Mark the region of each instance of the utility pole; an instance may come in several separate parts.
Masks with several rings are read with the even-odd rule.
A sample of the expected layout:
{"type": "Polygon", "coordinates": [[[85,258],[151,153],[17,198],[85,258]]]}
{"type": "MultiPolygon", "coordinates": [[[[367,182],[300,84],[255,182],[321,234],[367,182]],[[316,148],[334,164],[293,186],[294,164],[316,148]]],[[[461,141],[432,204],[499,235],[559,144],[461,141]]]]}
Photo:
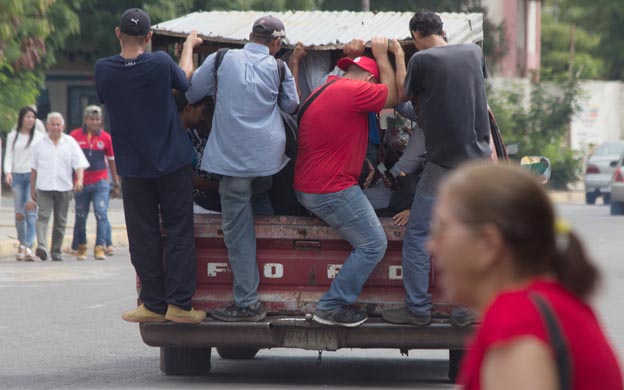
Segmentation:
{"type": "Polygon", "coordinates": [[[569,64],[570,77],[571,79],[574,75],[575,69],[574,70],[575,58],[575,43],[576,23],[572,22],[570,26],[569,39],[569,64]]]}
{"type": "Polygon", "coordinates": [[[367,12],[371,11],[370,10],[370,0],[363,0],[361,1],[362,7],[362,11],[367,12]]]}

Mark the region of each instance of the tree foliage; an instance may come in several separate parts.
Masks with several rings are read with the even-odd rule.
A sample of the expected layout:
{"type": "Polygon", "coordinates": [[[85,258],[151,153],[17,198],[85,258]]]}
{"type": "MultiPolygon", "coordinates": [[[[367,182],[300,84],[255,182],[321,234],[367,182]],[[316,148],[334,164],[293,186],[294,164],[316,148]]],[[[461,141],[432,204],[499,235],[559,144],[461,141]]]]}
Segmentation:
{"type": "Polygon", "coordinates": [[[563,51],[568,52],[570,38],[569,29],[564,26],[576,25],[574,71],[581,70],[581,77],[615,80],[624,80],[624,1],[602,0],[547,0],[544,7],[546,25],[559,32],[559,35],[549,34],[543,30],[542,41],[545,64],[555,71],[562,66],[564,55],[563,51]],[[555,54],[551,57],[547,49],[555,48],[555,54]]]}
{"type": "Polygon", "coordinates": [[[551,185],[560,189],[565,189],[568,183],[577,181],[581,162],[580,156],[565,146],[569,123],[572,117],[578,109],[577,100],[579,92],[579,85],[576,76],[564,81],[554,82],[543,82],[531,84],[522,84],[514,83],[495,92],[490,91],[489,96],[490,104],[497,117],[497,121],[506,144],[518,143],[520,154],[525,155],[537,155],[549,157],[552,164],[552,174],[551,185]]]}
{"type": "Polygon", "coordinates": [[[38,0],[0,0],[0,77],[0,131],[5,132],[15,124],[18,112],[21,107],[35,102],[44,81],[43,71],[53,64],[56,59],[55,55],[63,46],[65,39],[70,35],[78,32],[79,28],[78,17],[74,10],[75,5],[72,1],[38,0]]]}
{"type": "Polygon", "coordinates": [[[543,79],[550,80],[568,78],[571,72],[578,72],[580,79],[597,79],[605,77],[606,73],[605,61],[597,55],[597,48],[600,38],[595,35],[590,34],[584,29],[573,24],[555,20],[553,15],[545,13],[542,18],[542,41],[541,74],[543,79]],[[571,35],[574,34],[574,56],[570,54],[571,35]]]}

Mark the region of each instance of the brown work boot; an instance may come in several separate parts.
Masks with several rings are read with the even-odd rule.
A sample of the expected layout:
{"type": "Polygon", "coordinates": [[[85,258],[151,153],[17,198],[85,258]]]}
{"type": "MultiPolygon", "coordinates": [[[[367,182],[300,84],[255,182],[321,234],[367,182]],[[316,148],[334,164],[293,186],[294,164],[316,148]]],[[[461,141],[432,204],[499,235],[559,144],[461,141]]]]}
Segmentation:
{"type": "Polygon", "coordinates": [[[98,245],[94,247],[94,258],[97,260],[104,260],[106,257],[106,255],[104,246],[100,245],[98,245]]]}
{"type": "Polygon", "coordinates": [[[134,310],[123,312],[122,317],[125,321],[137,323],[152,322],[161,323],[166,321],[165,315],[156,313],[151,311],[142,304],[134,310]]]}
{"type": "Polygon", "coordinates": [[[82,261],[82,260],[86,260],[87,256],[87,252],[88,248],[86,244],[79,244],[77,249],[76,252],[76,259],[82,261]]]}
{"type": "Polygon", "coordinates": [[[185,310],[174,305],[169,304],[165,317],[167,320],[178,323],[197,324],[201,323],[206,317],[206,313],[203,311],[196,310],[192,308],[189,310],[185,310]]]}

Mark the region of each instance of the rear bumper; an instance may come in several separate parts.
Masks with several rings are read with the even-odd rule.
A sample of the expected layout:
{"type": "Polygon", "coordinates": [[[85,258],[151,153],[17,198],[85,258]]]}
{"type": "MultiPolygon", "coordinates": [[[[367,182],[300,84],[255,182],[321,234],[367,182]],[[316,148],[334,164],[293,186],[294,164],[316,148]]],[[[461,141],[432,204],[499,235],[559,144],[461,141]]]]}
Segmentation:
{"type": "Polygon", "coordinates": [[[594,174],[590,175],[586,175],[584,181],[586,193],[598,193],[596,194],[605,193],[609,193],[610,191],[611,174],[594,174]]]}
{"type": "Polygon", "coordinates": [[[611,197],[612,201],[620,202],[624,202],[624,183],[616,183],[612,185],[611,190],[611,197]]]}
{"type": "Polygon", "coordinates": [[[186,325],[171,323],[145,323],[140,325],[140,330],[143,341],[148,345],[156,347],[171,347],[202,348],[217,347],[276,348],[281,347],[311,350],[327,350],[332,351],[344,348],[386,348],[409,349],[463,349],[467,337],[475,330],[475,326],[462,328],[453,326],[444,319],[434,319],[430,326],[397,325],[386,323],[377,317],[371,318],[361,326],[353,328],[326,326],[307,321],[302,317],[269,317],[261,322],[239,323],[231,323],[208,319],[198,325],[186,325]]]}

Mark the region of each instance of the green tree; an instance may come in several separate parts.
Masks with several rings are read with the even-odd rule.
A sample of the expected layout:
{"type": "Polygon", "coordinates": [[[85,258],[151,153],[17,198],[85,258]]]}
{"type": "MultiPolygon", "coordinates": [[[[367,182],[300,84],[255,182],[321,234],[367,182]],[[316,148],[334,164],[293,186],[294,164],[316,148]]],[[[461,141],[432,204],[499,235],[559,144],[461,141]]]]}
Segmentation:
{"type": "Polygon", "coordinates": [[[548,157],[552,164],[552,175],[550,183],[554,188],[565,189],[568,183],[577,181],[581,163],[580,156],[566,147],[566,140],[568,128],[571,118],[578,109],[577,98],[579,91],[578,78],[572,77],[567,80],[555,82],[542,82],[528,85],[512,84],[495,92],[489,91],[489,101],[492,109],[496,116],[503,138],[507,144],[519,144],[520,155],[539,155],[548,157]],[[528,95],[525,88],[529,89],[528,95]]]}
{"type": "MultiPolygon", "coordinates": [[[[583,32],[591,38],[593,47],[589,52],[602,61],[602,70],[598,75],[601,79],[618,80],[624,80],[624,1],[602,0],[547,0],[545,10],[553,16],[557,22],[577,25],[577,34],[581,30],[581,41],[583,32]]],[[[564,36],[570,36],[567,32],[564,36]]]]}
{"type": "Polygon", "coordinates": [[[44,81],[43,71],[56,62],[55,52],[59,50],[68,36],[77,32],[79,28],[78,18],[74,10],[75,5],[72,1],[38,0],[0,0],[0,56],[0,115],[0,131],[5,132],[15,125],[18,111],[22,107],[35,102],[44,81]]]}
{"type": "Polygon", "coordinates": [[[598,79],[606,77],[606,69],[604,61],[597,53],[600,37],[589,33],[583,28],[572,23],[557,21],[552,14],[545,12],[542,17],[542,38],[541,75],[543,79],[550,80],[565,78],[569,78],[570,72],[577,72],[580,79],[598,79]],[[572,35],[574,44],[574,56],[571,55],[570,50],[572,35]]]}

